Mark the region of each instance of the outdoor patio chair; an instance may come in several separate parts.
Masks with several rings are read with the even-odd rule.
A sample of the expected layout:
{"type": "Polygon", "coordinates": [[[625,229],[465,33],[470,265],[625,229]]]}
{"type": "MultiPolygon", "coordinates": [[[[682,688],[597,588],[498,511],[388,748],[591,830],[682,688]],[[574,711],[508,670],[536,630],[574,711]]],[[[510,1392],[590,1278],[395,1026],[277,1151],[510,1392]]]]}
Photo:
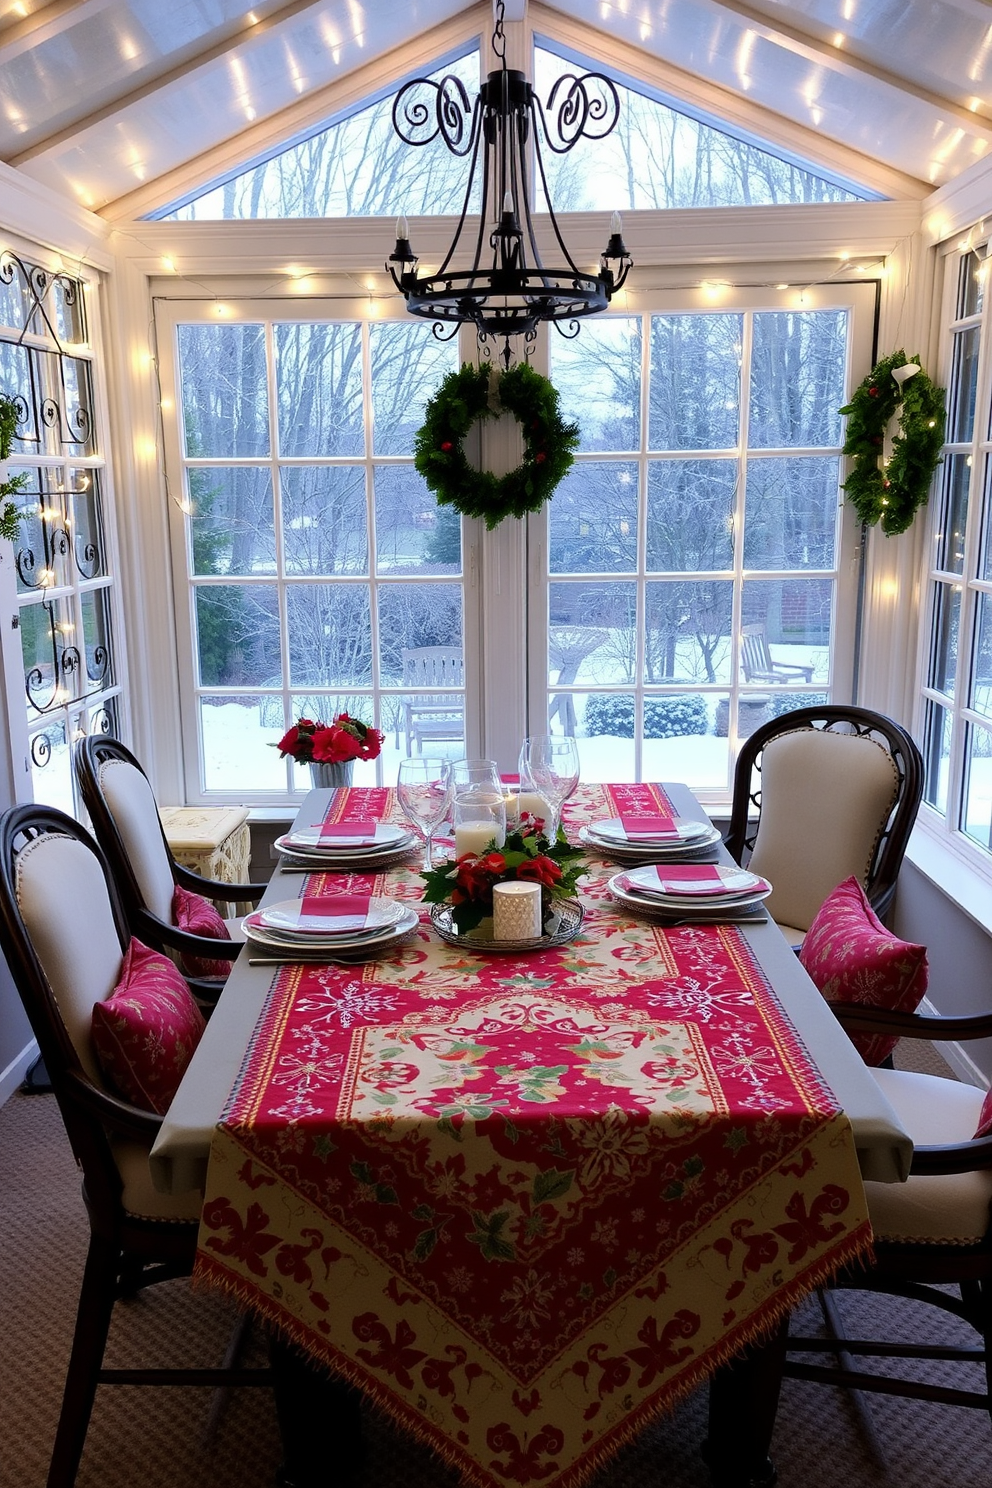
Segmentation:
{"type": "Polygon", "coordinates": [[[801,680],[808,683],[812,680],[815,667],[811,665],[775,662],[772,658],[764,624],[751,624],[743,627],[741,633],[741,666],[747,683],[780,684],[801,680]]]}
{"type": "Polygon", "coordinates": [[[418,695],[403,698],[403,716],[407,756],[411,754],[414,741],[418,753],[422,753],[424,742],[464,741],[464,709],[461,695],[457,693],[440,693],[433,689],[462,689],[464,685],[464,662],[462,648],[435,646],[402,649],[402,683],[405,688],[418,690],[418,695]]]}

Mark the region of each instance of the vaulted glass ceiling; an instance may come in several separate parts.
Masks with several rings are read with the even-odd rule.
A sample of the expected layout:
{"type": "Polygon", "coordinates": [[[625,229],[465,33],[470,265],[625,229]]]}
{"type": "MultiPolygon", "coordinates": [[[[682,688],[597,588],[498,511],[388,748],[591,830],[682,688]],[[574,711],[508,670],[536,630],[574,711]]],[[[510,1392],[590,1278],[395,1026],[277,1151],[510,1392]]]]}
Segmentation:
{"type": "MultiPolygon", "coordinates": [[[[270,0],[76,0],[0,0],[0,159],[114,220],[145,215],[280,149],[285,140],[303,138],[365,97],[381,97],[399,79],[491,32],[490,4],[462,5],[453,0],[270,0]]],[[[561,45],[596,57],[705,118],[725,120],[733,132],[767,143],[775,153],[812,162],[827,179],[861,183],[884,195],[918,198],[984,157],[992,146],[992,7],[979,0],[640,0],[510,0],[508,16],[561,45]]]]}
{"type": "MultiPolygon", "coordinates": [[[[812,171],[620,85],[620,124],[606,139],[584,139],[566,155],[544,152],[551,200],[560,211],[809,203],[865,199],[871,192],[852,192],[812,171]]],[[[392,123],[392,97],[387,97],[193,198],[190,202],[162,215],[166,220],[240,219],[294,217],[458,214],[463,201],[467,169],[465,161],[452,155],[439,138],[415,151],[398,138],[392,123]]],[[[536,92],[546,102],[560,78],[596,67],[588,57],[570,61],[537,46],[533,71],[536,92]]],[[[430,74],[437,83],[448,73],[460,78],[471,98],[478,79],[478,55],[475,51],[430,74]]]]}

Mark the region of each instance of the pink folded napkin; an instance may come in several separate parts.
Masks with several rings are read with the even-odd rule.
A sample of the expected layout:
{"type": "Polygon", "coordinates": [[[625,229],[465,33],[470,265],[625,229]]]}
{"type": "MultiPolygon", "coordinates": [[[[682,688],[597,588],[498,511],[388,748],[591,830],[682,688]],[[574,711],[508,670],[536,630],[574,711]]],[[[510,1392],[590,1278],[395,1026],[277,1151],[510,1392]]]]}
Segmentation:
{"type": "Polygon", "coordinates": [[[623,890],[635,893],[657,893],[700,896],[715,896],[740,893],[740,889],[729,888],[722,880],[718,866],[708,864],[676,864],[660,867],[656,865],[640,870],[635,881],[626,874],[616,880],[623,890]]]}
{"type": "Polygon", "coordinates": [[[376,820],[358,819],[351,821],[328,822],[324,821],[312,824],[312,829],[319,830],[319,841],[333,843],[342,839],[353,845],[371,845],[376,842],[376,820]]]}
{"type": "Polygon", "coordinates": [[[648,814],[621,814],[620,819],[624,831],[628,838],[634,839],[669,840],[679,840],[680,834],[672,815],[659,812],[648,814]]]}
{"type": "Polygon", "coordinates": [[[317,930],[327,930],[336,934],[349,930],[366,929],[371,899],[369,895],[353,894],[336,894],[329,896],[304,895],[301,900],[300,916],[296,928],[302,931],[317,930]]]}

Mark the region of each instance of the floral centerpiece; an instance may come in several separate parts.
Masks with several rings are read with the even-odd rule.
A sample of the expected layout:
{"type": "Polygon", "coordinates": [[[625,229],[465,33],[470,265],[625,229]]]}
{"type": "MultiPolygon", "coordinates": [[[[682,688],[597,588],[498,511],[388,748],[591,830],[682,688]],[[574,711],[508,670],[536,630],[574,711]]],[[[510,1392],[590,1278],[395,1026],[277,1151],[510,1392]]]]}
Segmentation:
{"type": "Polygon", "coordinates": [[[299,764],[349,766],[357,759],[370,760],[379,756],[384,736],[380,731],[351,716],[346,712],[341,712],[329,724],[301,717],[275,745],[283,758],[291,755],[299,764]]]}
{"type": "Polygon", "coordinates": [[[494,847],[482,854],[467,853],[421,875],[426,885],[424,900],[432,904],[451,903],[452,920],[459,934],[467,934],[493,913],[493,886],[514,879],[541,885],[543,911],[546,915],[554,900],[571,899],[586,865],[584,853],[569,843],[560,828],[553,843],[544,835],[542,819],[530,817],[524,812],[519,828],[508,834],[501,850],[494,847]]]}

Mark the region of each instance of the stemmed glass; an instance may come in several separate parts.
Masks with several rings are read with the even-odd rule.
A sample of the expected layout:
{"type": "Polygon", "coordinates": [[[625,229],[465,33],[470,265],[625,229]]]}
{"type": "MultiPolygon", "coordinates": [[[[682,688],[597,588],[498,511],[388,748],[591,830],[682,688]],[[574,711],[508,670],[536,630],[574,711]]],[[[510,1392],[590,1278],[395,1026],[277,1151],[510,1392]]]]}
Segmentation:
{"type": "Polygon", "coordinates": [[[577,746],[574,737],[567,735],[537,735],[525,739],[521,749],[519,765],[521,786],[529,792],[537,793],[546,801],[551,815],[545,834],[553,843],[557,834],[563,805],[578,784],[580,770],[577,746]]]}
{"type": "Polygon", "coordinates": [[[423,870],[428,871],[433,868],[432,853],[434,833],[447,814],[452,801],[453,789],[450,763],[447,759],[422,757],[401,759],[398,773],[397,796],[402,812],[416,832],[423,837],[425,844],[423,870]]]}

